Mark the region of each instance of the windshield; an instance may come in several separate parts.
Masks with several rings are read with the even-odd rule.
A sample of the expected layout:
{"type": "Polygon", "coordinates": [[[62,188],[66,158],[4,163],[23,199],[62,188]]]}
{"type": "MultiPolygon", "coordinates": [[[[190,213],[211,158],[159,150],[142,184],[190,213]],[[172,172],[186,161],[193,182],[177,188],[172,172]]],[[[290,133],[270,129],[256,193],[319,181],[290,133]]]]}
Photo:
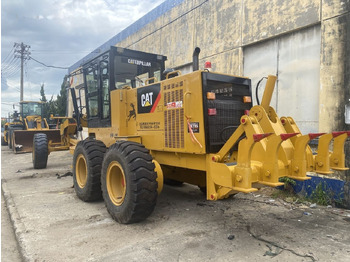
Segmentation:
{"type": "Polygon", "coordinates": [[[34,102],[30,102],[26,103],[22,103],[21,106],[21,111],[23,118],[27,117],[28,116],[36,115],[41,116],[42,114],[42,104],[34,102]]]}
{"type": "Polygon", "coordinates": [[[114,65],[115,87],[117,90],[125,86],[130,86],[133,88],[143,86],[145,85],[145,80],[154,77],[156,78],[156,81],[160,81],[161,73],[162,63],[157,61],[144,61],[140,59],[134,59],[129,57],[117,56],[114,59],[114,65]]]}

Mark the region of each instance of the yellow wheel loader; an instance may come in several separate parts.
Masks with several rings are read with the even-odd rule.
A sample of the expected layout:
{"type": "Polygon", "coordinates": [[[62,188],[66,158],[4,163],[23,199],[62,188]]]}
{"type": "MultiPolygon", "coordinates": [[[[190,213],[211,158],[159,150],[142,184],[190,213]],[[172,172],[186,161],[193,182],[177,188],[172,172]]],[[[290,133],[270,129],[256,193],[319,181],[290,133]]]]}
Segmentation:
{"type": "Polygon", "coordinates": [[[197,69],[200,49],[196,48],[193,55],[193,72],[183,75],[178,71],[170,70],[163,76],[165,56],[140,52],[112,46],[111,49],[83,65],[87,118],[87,126],[88,138],[77,143],[73,155],[73,178],[76,195],[84,201],[92,201],[103,197],[110,215],[119,223],[132,223],[144,220],[152,213],[165,179],[197,185],[205,193],[208,200],[223,199],[238,192],[251,193],[264,186],[276,187],[282,185],[278,178],[287,177],[298,180],[310,179],[307,175],[308,170],[328,175],[334,170],[346,170],[345,165],[344,144],[350,133],[346,131],[328,134],[302,134],[291,116],[279,118],[274,109],[269,106],[276,79],[275,75],[268,77],[261,105],[251,106],[251,79],[197,69]],[[318,153],[314,155],[307,142],[319,136],[318,153]],[[327,149],[333,140],[333,152],[327,149]]]}
{"type": "Polygon", "coordinates": [[[45,118],[42,117],[42,111],[43,102],[25,101],[20,101],[20,114],[19,123],[13,125],[8,128],[8,142],[9,148],[13,149],[14,153],[21,153],[32,152],[33,139],[35,134],[39,133],[45,133],[49,140],[56,142],[60,141],[60,131],[56,129],[50,129],[50,128],[45,118]]]}
{"type": "Polygon", "coordinates": [[[10,138],[9,134],[11,130],[15,130],[17,128],[21,128],[22,126],[22,122],[20,122],[20,120],[19,115],[17,111],[14,111],[14,112],[10,119],[7,119],[7,121],[4,125],[4,129],[3,134],[1,138],[1,145],[5,145],[4,146],[8,145],[8,146],[11,150],[12,146],[12,145],[10,141],[11,136],[10,138]]]}

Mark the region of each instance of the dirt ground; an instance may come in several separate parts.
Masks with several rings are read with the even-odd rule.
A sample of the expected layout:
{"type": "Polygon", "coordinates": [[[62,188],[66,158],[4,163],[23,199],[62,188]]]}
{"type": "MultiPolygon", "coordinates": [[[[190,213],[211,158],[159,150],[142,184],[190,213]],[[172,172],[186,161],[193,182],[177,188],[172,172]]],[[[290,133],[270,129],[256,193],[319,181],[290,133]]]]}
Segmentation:
{"type": "MultiPolygon", "coordinates": [[[[10,214],[20,252],[25,261],[271,261],[350,261],[350,211],[341,209],[317,206],[313,208],[305,204],[295,204],[272,198],[264,190],[253,194],[239,194],[228,199],[214,202],[207,201],[198,188],[187,184],[180,187],[165,186],[158,200],[156,208],[152,215],[144,222],[130,225],[122,225],[112,220],[105,207],[103,201],[92,203],[84,203],[76,197],[71,176],[60,177],[71,170],[72,156],[67,152],[55,152],[50,155],[47,169],[34,170],[32,166],[31,154],[23,154],[15,155],[3,146],[2,150],[1,171],[3,195],[10,214]]],[[[2,250],[9,245],[2,234],[2,250]]],[[[3,261],[12,261],[3,256],[3,261]]]]}

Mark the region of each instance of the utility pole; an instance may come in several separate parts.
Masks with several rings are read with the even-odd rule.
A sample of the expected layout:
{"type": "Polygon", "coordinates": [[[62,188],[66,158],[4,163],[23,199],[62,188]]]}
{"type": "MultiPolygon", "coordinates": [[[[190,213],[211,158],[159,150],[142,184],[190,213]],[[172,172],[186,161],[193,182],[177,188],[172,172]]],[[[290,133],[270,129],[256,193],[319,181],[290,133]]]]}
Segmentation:
{"type": "Polygon", "coordinates": [[[23,42],[21,43],[14,43],[14,47],[17,48],[14,50],[15,56],[16,58],[20,58],[21,60],[21,68],[20,87],[20,102],[23,101],[23,70],[24,60],[28,60],[30,59],[30,55],[31,53],[29,51],[30,46],[28,45],[23,44],[23,42]]]}

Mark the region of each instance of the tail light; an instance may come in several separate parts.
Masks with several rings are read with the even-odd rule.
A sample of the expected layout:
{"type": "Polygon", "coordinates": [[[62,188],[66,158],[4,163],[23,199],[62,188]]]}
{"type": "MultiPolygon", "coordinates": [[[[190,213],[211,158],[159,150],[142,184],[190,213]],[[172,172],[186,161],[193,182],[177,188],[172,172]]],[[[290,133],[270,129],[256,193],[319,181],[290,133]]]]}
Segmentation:
{"type": "Polygon", "coordinates": [[[217,115],[217,113],[216,108],[208,108],[208,114],[209,116],[213,116],[217,115]]]}
{"type": "Polygon", "coordinates": [[[216,98],[216,97],[215,93],[211,92],[207,92],[207,99],[210,100],[215,100],[216,98]]]}
{"type": "Polygon", "coordinates": [[[251,97],[249,96],[243,96],[243,102],[246,103],[251,103],[251,97]]]}

